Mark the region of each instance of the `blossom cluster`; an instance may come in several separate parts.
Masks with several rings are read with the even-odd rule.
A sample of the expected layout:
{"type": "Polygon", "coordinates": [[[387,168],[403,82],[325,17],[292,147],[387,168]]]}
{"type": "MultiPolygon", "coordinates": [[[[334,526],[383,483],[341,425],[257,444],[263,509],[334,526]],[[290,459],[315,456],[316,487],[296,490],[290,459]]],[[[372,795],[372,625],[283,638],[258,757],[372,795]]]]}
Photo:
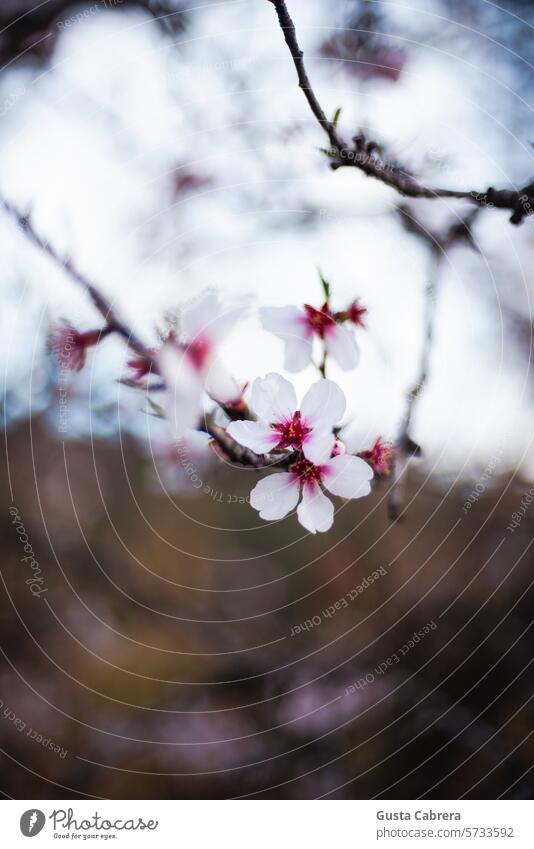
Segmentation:
{"type": "MultiPolygon", "coordinates": [[[[181,309],[177,323],[164,337],[158,349],[149,349],[129,360],[130,376],[126,383],[150,391],[152,377],[157,376],[164,391],[163,413],[169,422],[174,440],[179,442],[207,429],[204,407],[206,395],[226,414],[225,438],[263,461],[256,464],[268,472],[251,490],[250,504],[266,522],[280,520],[295,509],[300,523],[310,533],[327,531],[333,525],[334,507],[330,495],[354,500],[370,493],[372,476],[389,474],[391,448],[379,438],[371,448],[357,455],[349,454],[339,436],[346,409],[346,399],[341,387],[325,376],[327,358],[331,357],[345,371],[358,365],[359,353],[355,330],[364,326],[365,308],[355,299],[344,310],[332,311],[330,304],[330,286],[323,280],[326,301],[318,308],[311,305],[261,308],[260,315],[263,326],[284,342],[286,371],[295,373],[314,363],[314,345],[322,348],[322,362],[317,367],[322,377],[311,385],[299,405],[293,384],[276,372],[255,379],[245,400],[247,386],[238,382],[221,363],[220,347],[244,312],[244,304],[224,305],[214,291],[207,291],[181,309]]],[[[64,365],[67,345],[71,369],[79,370],[85,362],[87,349],[99,343],[109,332],[109,328],[81,333],[64,323],[52,335],[52,348],[64,365]]]]}

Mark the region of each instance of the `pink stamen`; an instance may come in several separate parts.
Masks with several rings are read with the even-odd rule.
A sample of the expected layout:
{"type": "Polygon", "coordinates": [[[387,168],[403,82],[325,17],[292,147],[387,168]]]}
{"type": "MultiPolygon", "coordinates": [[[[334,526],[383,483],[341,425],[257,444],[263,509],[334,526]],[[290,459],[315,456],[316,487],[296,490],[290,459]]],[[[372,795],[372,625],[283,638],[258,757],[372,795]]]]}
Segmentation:
{"type": "Polygon", "coordinates": [[[304,309],[306,313],[307,324],[322,340],[327,333],[335,328],[335,320],[326,301],[319,311],[317,309],[308,304],[304,304],[304,309]]]}
{"type": "Polygon", "coordinates": [[[279,441],[276,446],[277,451],[293,447],[296,450],[301,450],[305,437],[311,432],[311,428],[307,426],[301,417],[300,411],[296,411],[290,420],[279,423],[272,424],[271,426],[279,435],[279,441]]]}
{"type": "Polygon", "coordinates": [[[376,474],[386,476],[390,474],[391,468],[393,449],[391,443],[383,442],[380,436],[378,437],[371,449],[360,452],[359,456],[363,459],[369,462],[376,474]]]}
{"type": "Polygon", "coordinates": [[[321,479],[321,473],[322,467],[315,465],[303,457],[302,459],[291,465],[289,472],[296,476],[300,484],[307,487],[312,487],[316,484],[320,483],[321,479]]]}

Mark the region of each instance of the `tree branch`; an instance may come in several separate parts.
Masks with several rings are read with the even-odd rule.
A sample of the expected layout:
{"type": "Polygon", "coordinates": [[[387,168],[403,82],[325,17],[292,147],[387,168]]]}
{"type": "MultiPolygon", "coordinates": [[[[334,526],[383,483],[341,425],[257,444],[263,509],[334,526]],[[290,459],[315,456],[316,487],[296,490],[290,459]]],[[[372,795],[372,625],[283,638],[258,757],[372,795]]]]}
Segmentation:
{"type": "Polygon", "coordinates": [[[232,438],[223,427],[215,423],[211,417],[206,417],[205,426],[207,431],[215,442],[215,452],[223,459],[237,466],[253,468],[259,470],[273,467],[287,469],[295,460],[295,452],[282,454],[268,454],[260,455],[247,448],[243,447],[232,438]]]}
{"type": "Polygon", "coordinates": [[[65,271],[70,278],[88,294],[94,305],[106,322],[107,332],[115,332],[123,338],[131,349],[140,355],[152,361],[152,352],[117,315],[110,303],[100,292],[91,281],[77,270],[70,259],[66,257],[62,258],[50,244],[42,239],[34,228],[29,215],[23,215],[9,202],[0,195],[0,204],[7,213],[15,222],[30,242],[53,261],[55,265],[65,271]]]}
{"type": "MultiPolygon", "coordinates": [[[[0,195],[0,205],[16,223],[29,241],[63,270],[78,285],[82,287],[106,322],[105,326],[100,332],[101,337],[114,333],[119,334],[133,351],[151,362],[153,373],[158,373],[152,350],[143,343],[126,323],[117,316],[110,303],[90,280],[78,271],[70,259],[61,257],[53,247],[42,239],[32,225],[30,217],[19,212],[10,202],[0,195]]],[[[259,455],[241,446],[227,434],[225,429],[215,423],[209,415],[204,422],[205,428],[215,442],[219,456],[241,466],[246,466],[260,469],[274,466],[287,468],[291,461],[291,455],[259,455]]],[[[250,418],[250,413],[244,404],[240,410],[220,405],[229,418],[250,418]]],[[[164,388],[164,384],[158,384],[158,389],[164,388]]]]}
{"type": "Polygon", "coordinates": [[[464,199],[480,207],[495,207],[511,211],[510,223],[518,224],[534,211],[534,181],[517,191],[508,189],[495,189],[491,187],[482,192],[471,190],[456,190],[428,187],[420,183],[408,170],[382,157],[380,146],[374,141],[366,139],[362,134],[355,136],[350,145],[341,137],[334,122],[328,119],[311,85],[304,63],[303,52],[299,46],[295,26],[288,10],[285,0],[269,0],[275,8],[282,31],[296,68],[299,84],[314,116],[329,139],[330,149],[325,151],[331,160],[331,168],[336,169],[343,167],[354,167],[394,189],[403,196],[428,199],[439,198],[464,199]]]}

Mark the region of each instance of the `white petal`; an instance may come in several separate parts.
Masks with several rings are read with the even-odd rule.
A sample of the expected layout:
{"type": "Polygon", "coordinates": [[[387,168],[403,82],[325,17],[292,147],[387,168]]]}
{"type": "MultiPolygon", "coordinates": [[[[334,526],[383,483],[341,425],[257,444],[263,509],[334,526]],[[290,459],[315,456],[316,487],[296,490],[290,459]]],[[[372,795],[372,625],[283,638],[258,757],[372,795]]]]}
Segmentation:
{"type": "Polygon", "coordinates": [[[202,337],[206,339],[213,345],[217,345],[227,335],[246,309],[245,303],[228,306],[222,304],[217,293],[212,290],[208,290],[182,308],[180,316],[180,328],[189,342],[202,337]]]}
{"type": "Polygon", "coordinates": [[[301,411],[303,422],[308,426],[313,428],[330,429],[342,419],[346,409],[346,401],[344,393],[338,385],[330,380],[322,379],[312,385],[304,397],[301,404],[301,411]]]}
{"type": "Polygon", "coordinates": [[[199,458],[203,456],[212,456],[209,446],[212,437],[204,431],[190,430],[181,441],[181,443],[184,449],[191,455],[199,458]]]}
{"type": "Polygon", "coordinates": [[[317,483],[304,485],[302,500],[297,510],[297,513],[300,524],[311,533],[322,532],[329,530],[333,523],[334,508],[332,503],[324,494],[317,483]]]}
{"type": "Polygon", "coordinates": [[[288,338],[285,343],[284,360],[284,368],[291,373],[296,373],[301,371],[307,367],[312,361],[313,353],[312,339],[302,338],[288,338]]]}
{"type": "Polygon", "coordinates": [[[266,520],[275,520],[283,518],[295,507],[299,499],[300,487],[298,480],[294,475],[285,472],[270,475],[259,481],[250,494],[250,503],[252,507],[260,512],[260,517],[266,520]]]}
{"type": "Polygon", "coordinates": [[[346,454],[337,456],[328,461],[327,465],[321,470],[321,477],[324,485],[332,494],[347,498],[357,498],[370,494],[370,481],[373,477],[373,472],[369,465],[361,458],[346,454]]]}
{"type": "Polygon", "coordinates": [[[304,437],[303,444],[303,453],[306,458],[315,465],[321,465],[330,459],[335,443],[335,436],[331,429],[316,428],[304,437]]]}
{"type": "Polygon", "coordinates": [[[274,423],[281,422],[292,417],[297,407],[297,398],[293,385],[279,374],[271,373],[264,378],[257,378],[253,383],[251,395],[251,407],[258,417],[266,422],[274,423]]]}
{"type": "Polygon", "coordinates": [[[237,442],[241,445],[259,454],[266,453],[273,449],[279,440],[279,435],[268,425],[262,422],[244,421],[236,421],[229,424],[227,428],[227,433],[237,442]]]}
{"type": "Polygon", "coordinates": [[[295,336],[299,338],[309,337],[313,334],[307,323],[306,316],[303,310],[295,306],[284,306],[282,307],[266,307],[260,308],[260,316],[264,329],[272,333],[285,341],[288,338],[294,338],[295,336]]]}
{"type": "Polygon", "coordinates": [[[349,370],[355,368],[359,360],[359,349],[354,334],[341,324],[335,324],[328,328],[324,340],[327,353],[334,359],[343,370],[349,370]]]}
{"type": "Polygon", "coordinates": [[[190,341],[205,332],[206,328],[213,319],[217,319],[221,313],[221,308],[217,294],[211,290],[206,290],[193,300],[184,306],[180,312],[180,329],[190,341]]]}
{"type": "Polygon", "coordinates": [[[166,384],[165,403],[166,414],[170,424],[175,439],[181,439],[189,429],[197,427],[202,415],[202,408],[203,388],[197,374],[191,366],[188,358],[174,343],[166,343],[159,354],[158,361],[159,370],[166,384]]]}
{"type": "Polygon", "coordinates": [[[229,374],[218,358],[210,359],[204,373],[205,388],[209,395],[215,400],[222,403],[230,403],[235,402],[240,399],[242,392],[242,388],[236,380],[229,374]]]}
{"type": "Polygon", "coordinates": [[[312,361],[312,339],[313,335],[303,311],[295,306],[288,306],[284,307],[268,307],[260,309],[260,316],[264,328],[285,342],[285,352],[284,367],[291,372],[298,372],[305,368],[312,361]]]}

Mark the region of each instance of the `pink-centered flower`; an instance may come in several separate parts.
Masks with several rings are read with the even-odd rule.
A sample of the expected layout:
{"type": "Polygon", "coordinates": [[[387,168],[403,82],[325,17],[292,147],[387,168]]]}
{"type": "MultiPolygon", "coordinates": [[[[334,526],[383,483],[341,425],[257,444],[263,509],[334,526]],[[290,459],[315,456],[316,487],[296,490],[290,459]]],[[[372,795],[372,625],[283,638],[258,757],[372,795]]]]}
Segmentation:
{"type": "Polygon", "coordinates": [[[251,507],[259,511],[261,518],[270,521],[281,519],[298,505],[297,513],[300,523],[311,533],[327,531],[333,523],[334,506],[323,490],[345,498],[358,498],[368,494],[373,473],[371,467],[361,458],[342,453],[344,448],[334,434],[334,427],[344,415],[346,403],[342,390],[333,382],[323,379],[312,385],[304,397],[298,411],[294,387],[280,375],[270,374],[265,378],[256,379],[252,388],[251,407],[259,417],[259,421],[240,421],[231,423],[227,429],[228,434],[238,442],[256,452],[291,450],[299,452],[298,457],[287,472],[275,473],[261,480],[253,489],[250,496],[251,507]]]}
{"type": "Polygon", "coordinates": [[[282,519],[297,506],[297,514],[300,524],[311,533],[328,531],[333,524],[334,508],[332,501],[323,493],[323,488],[332,494],[347,499],[353,499],[368,495],[373,472],[369,465],[356,456],[344,454],[331,457],[325,456],[319,463],[312,463],[305,458],[301,459],[291,466],[288,472],[276,473],[263,478],[253,489],[250,494],[250,505],[258,511],[262,519],[270,521],[282,519]]]}
{"type": "Polygon", "coordinates": [[[343,370],[350,370],[359,363],[359,349],[353,332],[346,326],[347,322],[362,325],[362,308],[354,309],[355,301],[347,310],[333,314],[327,301],[319,310],[306,303],[303,308],[294,306],[260,308],[260,316],[264,328],[285,342],[285,356],[284,365],[287,370],[294,373],[302,370],[312,362],[314,337],[322,340],[326,353],[333,358],[343,370]]]}
{"type": "Polygon", "coordinates": [[[333,381],[322,379],[313,384],[305,395],[299,409],[295,389],[290,382],[278,374],[270,373],[264,378],[257,378],[252,385],[250,404],[252,410],[258,417],[258,421],[234,421],[227,426],[227,433],[240,444],[259,454],[289,450],[302,452],[305,458],[312,462],[318,462],[320,458],[332,455],[335,443],[334,426],[340,422],[345,412],[346,404],[344,393],[333,381]]]}
{"type": "Polygon", "coordinates": [[[172,334],[162,347],[158,359],[158,366],[167,388],[166,410],[175,438],[179,439],[189,430],[197,426],[202,414],[202,405],[204,391],[219,403],[226,405],[239,405],[243,389],[235,379],[229,374],[220,361],[217,350],[245,309],[243,305],[224,308],[215,292],[208,290],[181,310],[179,334],[172,334]]]}

